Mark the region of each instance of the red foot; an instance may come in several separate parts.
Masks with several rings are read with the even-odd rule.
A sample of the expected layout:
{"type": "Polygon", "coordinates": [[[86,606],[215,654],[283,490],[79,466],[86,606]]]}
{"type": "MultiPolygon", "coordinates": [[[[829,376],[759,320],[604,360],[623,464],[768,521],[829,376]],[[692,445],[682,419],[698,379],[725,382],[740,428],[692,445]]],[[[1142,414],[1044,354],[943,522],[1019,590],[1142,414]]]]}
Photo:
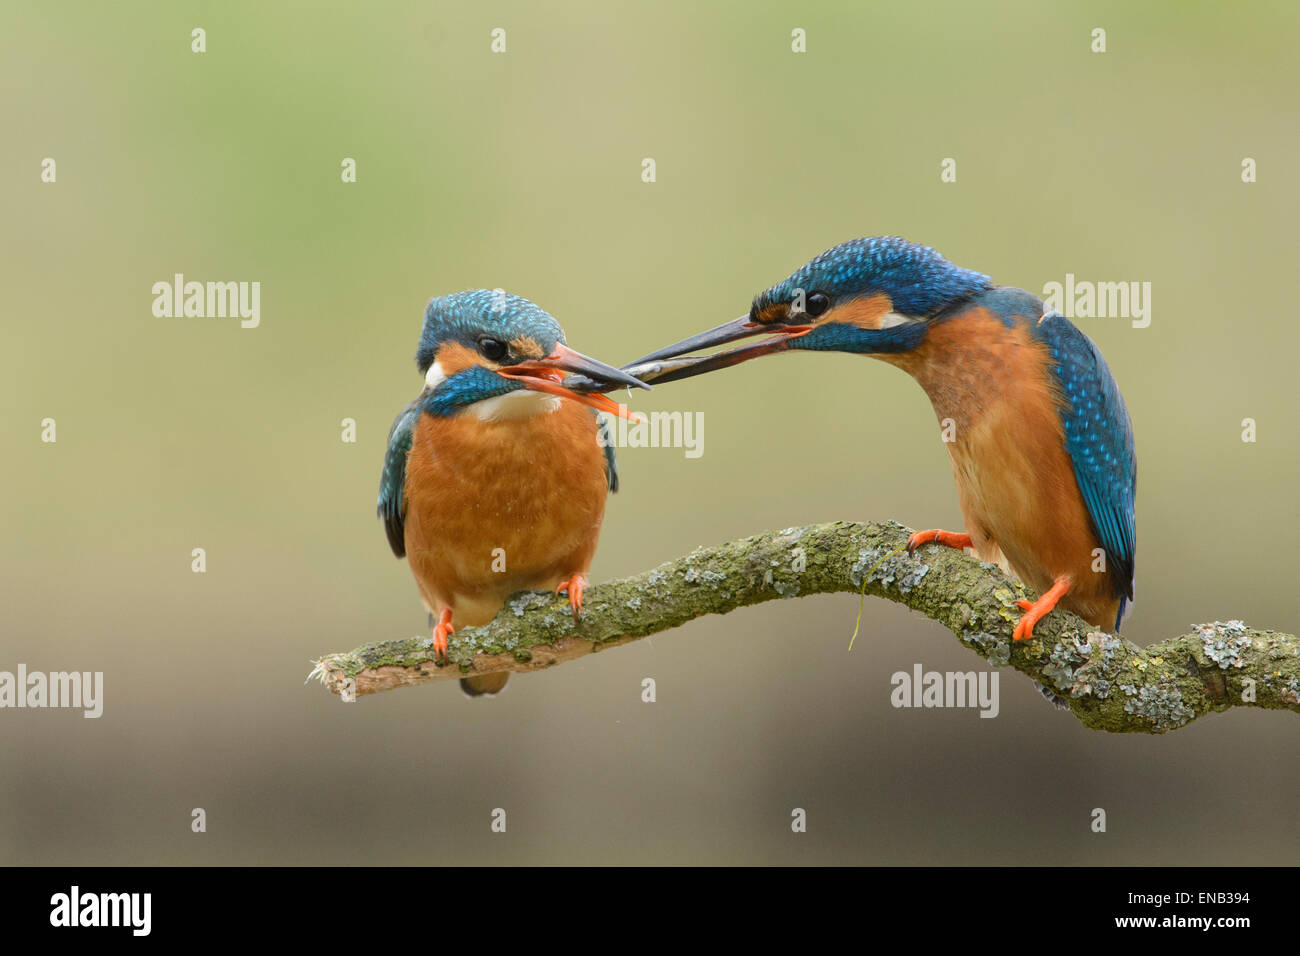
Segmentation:
{"type": "Polygon", "coordinates": [[[455,632],[451,622],[453,612],[449,609],[443,609],[440,615],[438,624],[434,628],[432,636],[434,653],[436,658],[446,663],[448,645],[447,636],[455,632]]]}
{"type": "Polygon", "coordinates": [[[586,578],[580,573],[574,573],[568,578],[560,582],[554,593],[558,594],[562,591],[567,591],[574,619],[576,623],[581,617],[584,593],[587,582],[586,578]]]}
{"type": "Polygon", "coordinates": [[[1070,589],[1070,583],[1067,578],[1061,577],[1056,579],[1051,588],[1036,601],[1018,600],[1017,605],[1026,612],[1017,625],[1013,633],[1013,640],[1017,642],[1032,640],[1034,625],[1054,609],[1059,601],[1070,589]]]}
{"type": "Polygon", "coordinates": [[[959,550],[973,547],[969,534],[948,532],[936,529],[918,531],[910,536],[907,543],[907,549],[910,555],[918,547],[927,543],[936,543],[959,550]]]}

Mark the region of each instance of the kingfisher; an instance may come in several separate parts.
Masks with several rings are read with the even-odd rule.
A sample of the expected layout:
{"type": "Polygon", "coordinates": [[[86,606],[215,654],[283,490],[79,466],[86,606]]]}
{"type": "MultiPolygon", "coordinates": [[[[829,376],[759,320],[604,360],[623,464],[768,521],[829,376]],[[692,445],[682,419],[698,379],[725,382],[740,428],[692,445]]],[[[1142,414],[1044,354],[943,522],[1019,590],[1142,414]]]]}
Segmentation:
{"type": "MultiPolygon", "coordinates": [[[[598,410],[631,418],[627,408],[598,393],[579,394],[561,385],[566,373],[579,374],[608,390],[625,386],[649,388],[635,377],[569,348],[557,319],[528,300],[496,290],[479,289],[432,298],[426,309],[415,362],[424,378],[424,389],[396,418],[389,433],[378,498],[378,509],[393,553],[408,560],[430,620],[435,657],[445,661],[448,637],[456,627],[487,624],[514,591],[543,588],[566,592],[575,622],[581,616],[584,590],[603,519],[607,494],[619,488],[613,440],[598,410]]],[[[505,686],[508,672],[461,679],[462,689],[470,696],[494,695],[505,686]]]]}
{"type": "Polygon", "coordinates": [[[1118,386],[1098,348],[1081,330],[1030,292],[994,284],[988,276],[953,265],[933,249],[896,237],[869,237],[846,242],[814,258],[785,279],[754,298],[749,314],[646,355],[623,368],[645,381],[662,383],[728,367],[761,356],[790,351],[831,351],[864,354],[903,369],[921,385],[953,440],[947,441],[965,531],[923,530],[909,536],[908,551],[930,543],[972,551],[982,560],[999,564],[1040,595],[1017,603],[1023,613],[1014,630],[1014,641],[1031,640],[1035,624],[1059,605],[1099,628],[1117,631],[1134,593],[1136,460],[1132,424],[1118,386]],[[769,333],[763,341],[704,356],[689,356],[699,350],[769,333]]]}

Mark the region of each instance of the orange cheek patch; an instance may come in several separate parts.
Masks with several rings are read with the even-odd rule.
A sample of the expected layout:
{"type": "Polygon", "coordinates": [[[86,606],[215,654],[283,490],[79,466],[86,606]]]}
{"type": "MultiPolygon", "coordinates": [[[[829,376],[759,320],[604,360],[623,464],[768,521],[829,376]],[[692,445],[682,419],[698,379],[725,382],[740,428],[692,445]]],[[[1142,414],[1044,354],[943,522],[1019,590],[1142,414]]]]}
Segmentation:
{"type": "Polygon", "coordinates": [[[473,365],[482,364],[478,353],[459,343],[452,342],[443,344],[437,352],[436,360],[445,375],[449,377],[468,368],[473,365]]]}
{"type": "Polygon", "coordinates": [[[888,295],[878,294],[872,297],[855,299],[843,305],[831,309],[815,320],[815,324],[834,322],[852,325],[863,329],[876,330],[880,328],[883,317],[892,311],[892,303],[888,295]]]}

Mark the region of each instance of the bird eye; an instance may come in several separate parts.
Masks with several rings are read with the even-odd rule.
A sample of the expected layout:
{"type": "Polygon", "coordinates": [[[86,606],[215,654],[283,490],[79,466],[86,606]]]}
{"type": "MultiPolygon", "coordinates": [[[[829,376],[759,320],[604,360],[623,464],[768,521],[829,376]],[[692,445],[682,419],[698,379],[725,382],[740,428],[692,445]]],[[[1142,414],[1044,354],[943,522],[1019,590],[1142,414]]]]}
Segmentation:
{"type": "Polygon", "coordinates": [[[818,317],[825,313],[830,307],[830,299],[825,293],[817,292],[813,292],[807,297],[805,305],[807,314],[812,317],[818,317]]]}
{"type": "Polygon", "coordinates": [[[478,341],[479,351],[483,356],[491,361],[498,362],[506,357],[508,350],[506,344],[496,339],[485,337],[478,341]]]}

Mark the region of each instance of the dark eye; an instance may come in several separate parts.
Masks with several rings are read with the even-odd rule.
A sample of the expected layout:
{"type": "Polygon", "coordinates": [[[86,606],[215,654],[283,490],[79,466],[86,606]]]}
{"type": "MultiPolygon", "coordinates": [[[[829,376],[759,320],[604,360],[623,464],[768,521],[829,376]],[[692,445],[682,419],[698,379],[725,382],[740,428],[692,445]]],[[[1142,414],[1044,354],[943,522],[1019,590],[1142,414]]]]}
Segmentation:
{"type": "Polygon", "coordinates": [[[813,292],[806,299],[806,308],[807,314],[813,317],[818,317],[825,313],[830,306],[830,299],[826,294],[819,292],[813,292]]]}
{"type": "Polygon", "coordinates": [[[478,342],[479,351],[483,356],[491,361],[498,362],[504,359],[508,352],[507,345],[499,340],[488,337],[483,337],[478,342]]]}

